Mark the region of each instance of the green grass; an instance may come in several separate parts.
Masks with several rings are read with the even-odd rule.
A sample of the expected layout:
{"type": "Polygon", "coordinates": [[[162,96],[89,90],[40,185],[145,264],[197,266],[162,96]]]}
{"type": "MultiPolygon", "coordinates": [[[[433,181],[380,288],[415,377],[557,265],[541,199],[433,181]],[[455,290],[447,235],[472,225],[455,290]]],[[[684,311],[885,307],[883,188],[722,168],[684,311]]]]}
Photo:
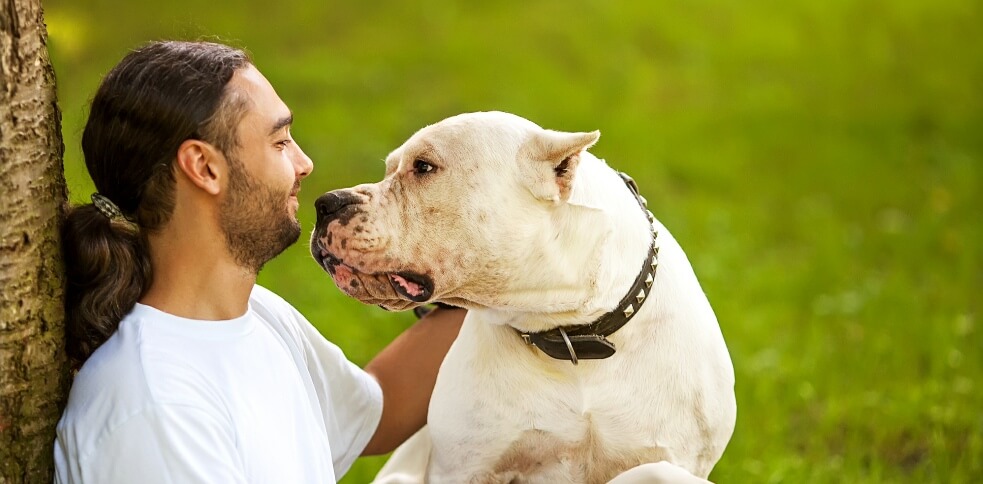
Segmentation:
{"type": "MultiPolygon", "coordinates": [[[[247,48],[297,116],[293,133],[317,165],[302,194],[302,222],[313,225],[312,199],[322,191],[380,179],[384,156],[418,128],[458,112],[493,109],[514,112],[556,130],[602,130],[594,153],[633,175],[656,214],[683,244],[717,313],[736,367],[739,414],[735,436],[711,477],[718,482],[978,482],[983,475],[983,363],[980,322],[983,281],[983,6],[972,0],[618,2],[614,1],[514,2],[376,2],[195,2],[184,0],[147,5],[119,0],[50,0],[45,5],[64,121],[67,172],[72,200],[84,201],[92,190],[77,148],[86,105],[101,76],[132,46],[156,38],[216,36],[247,48]]],[[[355,361],[363,364],[414,318],[364,306],[341,295],[299,245],[265,267],[259,280],[291,301],[355,361]]],[[[368,481],[382,460],[363,459],[344,480],[349,483],[368,481]]]]}

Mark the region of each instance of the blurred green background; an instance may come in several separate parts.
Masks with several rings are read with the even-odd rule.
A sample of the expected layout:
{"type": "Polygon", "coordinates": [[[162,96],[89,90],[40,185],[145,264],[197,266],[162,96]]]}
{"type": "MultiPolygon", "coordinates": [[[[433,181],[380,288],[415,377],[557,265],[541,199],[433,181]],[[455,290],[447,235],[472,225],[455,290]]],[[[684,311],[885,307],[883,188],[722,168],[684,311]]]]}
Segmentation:
{"type": "MultiPolygon", "coordinates": [[[[295,114],[294,136],[316,163],[314,173],[303,186],[301,222],[313,227],[313,199],[323,191],[381,179],[384,156],[419,128],[455,113],[480,110],[508,110],[555,130],[602,130],[594,153],[635,177],[654,211],[686,249],[718,316],[736,368],[739,417],[734,437],[711,477],[719,482],[979,482],[983,473],[983,361],[980,321],[983,280],[983,6],[975,0],[617,2],[613,1],[345,2],[45,0],[49,45],[58,80],[71,200],[85,201],[92,188],[80,157],[79,140],[88,102],[103,74],[131,48],[150,39],[213,37],[247,49],[295,114]]],[[[415,318],[364,306],[341,295],[299,243],[265,268],[259,280],[294,304],[361,365],[415,318]]],[[[383,460],[361,459],[343,482],[367,482],[383,460]]]]}

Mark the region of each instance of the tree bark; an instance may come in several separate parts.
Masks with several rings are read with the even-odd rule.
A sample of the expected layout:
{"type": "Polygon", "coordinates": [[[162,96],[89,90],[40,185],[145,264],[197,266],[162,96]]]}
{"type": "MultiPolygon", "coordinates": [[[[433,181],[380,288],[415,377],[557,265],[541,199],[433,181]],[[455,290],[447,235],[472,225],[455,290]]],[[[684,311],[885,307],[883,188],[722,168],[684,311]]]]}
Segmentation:
{"type": "Polygon", "coordinates": [[[53,449],[54,429],[61,412],[70,380],[64,349],[63,314],[63,279],[58,244],[58,224],[63,215],[67,196],[62,163],[63,147],[60,131],[60,114],[56,105],[55,81],[46,46],[46,33],[40,0],[0,0],[0,483],[27,482],[51,482],[53,473],[53,449]]]}

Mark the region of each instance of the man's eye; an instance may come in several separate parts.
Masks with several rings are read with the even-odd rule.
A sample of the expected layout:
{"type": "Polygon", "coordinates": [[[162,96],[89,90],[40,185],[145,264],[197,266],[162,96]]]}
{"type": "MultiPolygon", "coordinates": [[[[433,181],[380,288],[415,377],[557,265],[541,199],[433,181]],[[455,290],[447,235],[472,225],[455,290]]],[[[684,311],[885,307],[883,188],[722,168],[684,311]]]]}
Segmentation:
{"type": "Polygon", "coordinates": [[[413,166],[415,174],[422,174],[429,173],[435,171],[436,167],[433,165],[421,159],[416,159],[413,166]]]}
{"type": "Polygon", "coordinates": [[[275,143],[275,146],[279,149],[283,149],[292,141],[288,139],[285,140],[282,140],[275,143]]]}

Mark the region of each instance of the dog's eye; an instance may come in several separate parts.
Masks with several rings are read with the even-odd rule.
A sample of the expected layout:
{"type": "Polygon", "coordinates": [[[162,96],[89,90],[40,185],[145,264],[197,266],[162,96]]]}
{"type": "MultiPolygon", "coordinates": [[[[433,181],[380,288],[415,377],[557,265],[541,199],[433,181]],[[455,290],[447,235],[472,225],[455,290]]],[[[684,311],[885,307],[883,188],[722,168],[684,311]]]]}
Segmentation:
{"type": "Polygon", "coordinates": [[[428,162],[421,159],[416,159],[414,162],[414,173],[419,174],[424,174],[432,172],[437,168],[428,162]]]}

